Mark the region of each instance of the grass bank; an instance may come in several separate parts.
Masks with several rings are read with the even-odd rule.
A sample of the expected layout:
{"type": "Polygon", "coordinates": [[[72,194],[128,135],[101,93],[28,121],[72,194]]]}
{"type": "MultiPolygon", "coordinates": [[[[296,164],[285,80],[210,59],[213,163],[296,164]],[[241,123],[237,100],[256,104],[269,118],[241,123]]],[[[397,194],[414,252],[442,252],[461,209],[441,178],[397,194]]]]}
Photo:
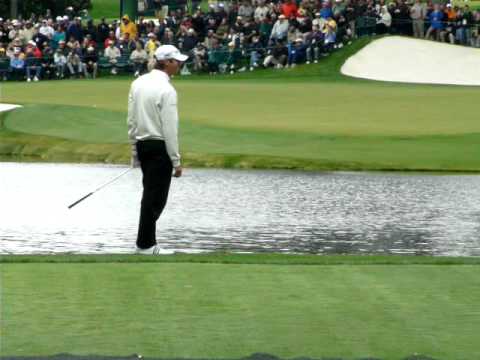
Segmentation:
{"type": "Polygon", "coordinates": [[[35,356],[63,353],[118,356],[139,353],[147,357],[197,359],[202,358],[233,359],[260,352],[287,358],[300,357],[357,359],[361,358],[402,359],[413,353],[425,354],[436,359],[474,359],[480,356],[477,339],[480,328],[480,315],[476,310],[480,289],[478,260],[452,259],[440,266],[442,260],[419,257],[329,257],[270,255],[239,255],[211,254],[181,258],[168,262],[176,257],[97,256],[93,257],[4,257],[1,264],[2,296],[2,356],[35,356]],[[194,259],[208,259],[210,263],[196,263],[194,259]]]}
{"type": "Polygon", "coordinates": [[[98,20],[104,17],[108,19],[118,19],[120,15],[120,0],[92,0],[92,7],[90,11],[90,15],[93,19],[98,20]]]}
{"type": "MultiPolygon", "coordinates": [[[[368,43],[370,39],[362,39],[316,64],[283,71],[268,70],[232,76],[179,78],[174,81],[180,95],[181,130],[181,149],[187,166],[238,168],[282,168],[312,170],[480,171],[480,126],[475,115],[476,87],[414,85],[385,83],[353,79],[340,75],[339,70],[346,58],[368,43]]],[[[37,84],[9,83],[2,85],[2,101],[24,104],[24,108],[4,115],[3,127],[0,131],[0,156],[35,158],[45,161],[74,161],[127,163],[129,155],[126,133],[126,99],[131,78],[120,77],[89,81],[42,82],[37,84]]]]}

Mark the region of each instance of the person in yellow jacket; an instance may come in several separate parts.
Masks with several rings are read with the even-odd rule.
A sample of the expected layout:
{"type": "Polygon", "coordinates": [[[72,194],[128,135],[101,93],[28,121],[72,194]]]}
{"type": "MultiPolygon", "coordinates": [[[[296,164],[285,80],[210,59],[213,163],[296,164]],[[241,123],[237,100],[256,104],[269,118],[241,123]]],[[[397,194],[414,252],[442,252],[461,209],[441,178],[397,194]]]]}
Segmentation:
{"type": "Polygon", "coordinates": [[[130,39],[136,39],[138,30],[137,31],[137,27],[135,23],[131,21],[128,15],[124,15],[121,22],[120,29],[121,35],[123,35],[127,33],[129,34],[130,39]]]}

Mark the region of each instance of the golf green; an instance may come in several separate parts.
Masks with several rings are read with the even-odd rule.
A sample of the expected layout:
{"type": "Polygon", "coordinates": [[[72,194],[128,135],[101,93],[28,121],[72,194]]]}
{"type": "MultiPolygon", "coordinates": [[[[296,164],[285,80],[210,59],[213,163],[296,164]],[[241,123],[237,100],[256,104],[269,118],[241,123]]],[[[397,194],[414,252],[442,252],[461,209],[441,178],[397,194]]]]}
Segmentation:
{"type": "MultiPolygon", "coordinates": [[[[248,168],[292,168],[322,170],[342,169],[351,170],[399,170],[480,171],[480,126],[476,118],[477,87],[419,85],[386,83],[351,79],[339,74],[339,68],[346,58],[371,40],[361,39],[349,47],[341,50],[319,63],[282,71],[269,70],[213,78],[205,76],[183,77],[174,80],[180,99],[181,131],[181,149],[187,166],[243,167],[248,168]]],[[[36,84],[8,83],[2,85],[2,102],[20,103],[26,107],[3,116],[3,127],[0,131],[0,156],[23,156],[51,161],[87,161],[128,162],[129,151],[126,134],[126,101],[131,77],[107,78],[91,81],[47,81],[36,84]]]]}
{"type": "MultiPolygon", "coordinates": [[[[5,262],[1,264],[2,298],[2,355],[29,356],[51,355],[60,353],[125,356],[136,352],[148,357],[174,358],[218,358],[233,359],[260,352],[287,358],[303,356],[354,359],[369,357],[385,359],[402,359],[414,353],[424,354],[437,359],[474,359],[480,356],[477,337],[480,326],[480,313],[476,311],[480,288],[479,265],[427,265],[406,258],[406,265],[395,264],[401,257],[393,257],[390,265],[386,257],[382,260],[387,265],[368,265],[368,257],[335,257],[332,262],[338,265],[328,265],[328,257],[306,258],[305,262],[319,265],[291,265],[303,257],[267,256],[264,264],[260,256],[246,256],[245,261],[257,260],[258,264],[236,264],[176,262],[143,262],[138,258],[126,257],[130,262],[108,262],[107,256],[90,263],[62,262],[52,258],[29,259],[35,263],[5,262]],[[279,264],[270,263],[276,258],[279,264]]],[[[228,254],[222,257],[228,262],[228,254]]]]}

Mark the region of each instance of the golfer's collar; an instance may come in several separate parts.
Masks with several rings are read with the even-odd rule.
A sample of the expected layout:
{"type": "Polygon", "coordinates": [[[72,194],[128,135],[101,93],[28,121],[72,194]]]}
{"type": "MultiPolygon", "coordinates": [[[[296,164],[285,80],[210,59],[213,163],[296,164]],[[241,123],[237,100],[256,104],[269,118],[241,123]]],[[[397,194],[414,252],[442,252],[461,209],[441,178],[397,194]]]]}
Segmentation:
{"type": "Polygon", "coordinates": [[[153,69],[152,72],[157,76],[159,76],[166,80],[166,81],[170,81],[170,76],[169,78],[168,74],[161,70],[155,69],[153,69]]]}

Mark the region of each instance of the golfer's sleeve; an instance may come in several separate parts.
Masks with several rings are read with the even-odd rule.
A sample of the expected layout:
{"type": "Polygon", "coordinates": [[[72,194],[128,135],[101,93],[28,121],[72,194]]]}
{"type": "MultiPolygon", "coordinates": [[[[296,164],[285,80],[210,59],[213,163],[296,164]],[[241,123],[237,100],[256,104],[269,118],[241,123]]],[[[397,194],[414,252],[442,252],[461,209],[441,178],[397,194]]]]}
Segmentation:
{"type": "Polygon", "coordinates": [[[178,122],[177,95],[175,89],[164,94],[160,110],[160,114],[162,125],[162,131],[168,154],[174,167],[180,166],[180,157],[178,143],[178,122]]]}
{"type": "Polygon", "coordinates": [[[127,118],[128,132],[129,143],[134,144],[136,143],[136,134],[137,124],[135,116],[134,107],[134,105],[133,88],[131,88],[129,93],[128,100],[128,114],[127,118]]]}

